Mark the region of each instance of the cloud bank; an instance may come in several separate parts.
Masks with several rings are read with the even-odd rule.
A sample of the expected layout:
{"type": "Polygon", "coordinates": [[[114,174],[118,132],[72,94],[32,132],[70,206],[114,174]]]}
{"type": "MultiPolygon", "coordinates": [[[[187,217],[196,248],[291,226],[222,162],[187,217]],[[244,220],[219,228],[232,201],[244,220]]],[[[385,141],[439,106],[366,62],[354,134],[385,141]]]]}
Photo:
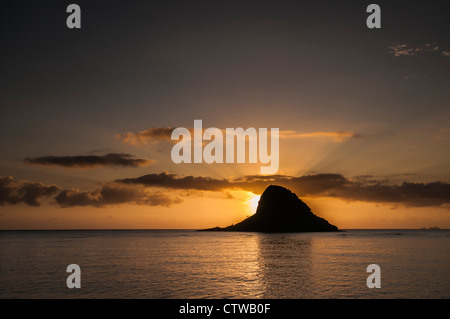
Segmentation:
{"type": "Polygon", "coordinates": [[[146,189],[119,184],[111,182],[104,185],[92,191],[86,191],[64,190],[59,193],[55,198],[56,203],[63,208],[78,206],[84,206],[103,207],[111,205],[126,204],[135,204],[151,206],[164,206],[168,207],[174,204],[182,203],[182,199],[177,197],[173,198],[160,191],[150,193],[146,189]]]}
{"type": "Polygon", "coordinates": [[[210,191],[227,193],[231,190],[241,190],[261,194],[267,186],[274,184],[286,187],[293,191],[300,197],[324,197],[335,198],[347,201],[359,201],[371,203],[403,205],[409,207],[438,207],[443,206],[450,207],[450,184],[443,182],[420,183],[404,182],[397,184],[390,184],[386,181],[379,181],[366,177],[347,178],[340,174],[321,174],[307,175],[298,177],[285,175],[252,175],[239,178],[231,178],[219,179],[201,176],[183,176],[165,172],[161,173],[149,174],[134,178],[127,178],[106,183],[91,191],[67,190],[62,190],[57,186],[25,181],[14,182],[12,177],[0,177],[0,205],[12,205],[23,203],[32,206],[39,206],[43,198],[53,198],[53,202],[63,208],[78,206],[105,207],[110,205],[131,204],[154,206],[169,206],[181,203],[183,197],[196,192],[210,191]],[[182,191],[177,193],[173,196],[174,191],[182,191]]]}
{"type": "Polygon", "coordinates": [[[340,174],[319,174],[296,177],[284,175],[260,176],[256,175],[235,179],[217,179],[206,177],[185,176],[181,177],[174,174],[162,173],[158,174],[150,174],[135,178],[120,179],[116,182],[128,184],[135,184],[147,187],[162,187],[170,189],[175,189],[209,191],[223,191],[229,189],[236,189],[248,191],[259,194],[263,192],[266,187],[272,184],[280,185],[291,189],[301,197],[331,197],[349,201],[361,201],[375,203],[382,203],[399,204],[418,207],[425,206],[440,206],[450,204],[450,184],[442,182],[422,183],[416,183],[404,182],[400,184],[392,185],[379,181],[367,181],[359,179],[349,179],[340,174]]]}
{"type": "Polygon", "coordinates": [[[104,166],[136,167],[143,166],[151,164],[152,161],[136,158],[133,155],[121,153],[110,153],[105,155],[71,156],[49,156],[30,158],[25,158],[24,162],[32,164],[36,164],[50,166],[59,166],[67,168],[92,168],[104,166]]]}
{"type": "Polygon", "coordinates": [[[31,206],[40,206],[41,200],[43,198],[47,198],[56,193],[60,188],[54,185],[46,185],[39,183],[27,181],[14,181],[13,177],[7,176],[5,177],[0,177],[0,205],[15,205],[20,203],[24,203],[31,206]]]}
{"type": "MultiPolygon", "coordinates": [[[[123,143],[133,145],[141,145],[154,144],[162,142],[177,143],[177,140],[171,140],[171,135],[174,128],[170,127],[156,127],[136,132],[128,132],[124,134],[117,134],[116,137],[122,140],[123,143]]],[[[327,131],[303,132],[299,132],[291,130],[281,130],[279,133],[279,139],[312,138],[327,138],[333,141],[340,142],[350,138],[360,138],[361,134],[355,132],[347,131],[325,132],[327,131]]],[[[222,135],[226,137],[226,130],[221,128],[222,135]]],[[[195,130],[192,128],[186,128],[191,132],[191,136],[195,130]]],[[[267,133],[270,134],[270,129],[267,133]]],[[[204,132],[207,129],[203,129],[204,132]]]]}

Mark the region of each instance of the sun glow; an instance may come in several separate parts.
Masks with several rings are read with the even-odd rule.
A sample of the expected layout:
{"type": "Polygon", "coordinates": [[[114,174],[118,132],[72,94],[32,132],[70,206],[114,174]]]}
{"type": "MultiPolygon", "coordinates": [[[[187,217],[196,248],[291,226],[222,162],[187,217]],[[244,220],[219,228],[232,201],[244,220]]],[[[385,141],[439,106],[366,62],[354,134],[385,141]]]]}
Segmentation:
{"type": "Polygon", "coordinates": [[[256,213],[257,208],[261,195],[256,195],[252,193],[250,193],[252,197],[247,202],[252,213],[256,213]]]}

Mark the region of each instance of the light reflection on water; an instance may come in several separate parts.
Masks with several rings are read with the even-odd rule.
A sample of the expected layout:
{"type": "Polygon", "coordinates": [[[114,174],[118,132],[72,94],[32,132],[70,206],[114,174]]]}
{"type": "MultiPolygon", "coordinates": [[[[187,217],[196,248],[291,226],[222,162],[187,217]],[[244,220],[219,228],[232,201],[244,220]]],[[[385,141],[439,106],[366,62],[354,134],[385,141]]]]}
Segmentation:
{"type": "Polygon", "coordinates": [[[0,231],[0,298],[7,298],[450,298],[450,278],[448,272],[450,261],[450,231],[374,230],[355,230],[339,233],[300,233],[280,234],[203,232],[176,230],[165,231],[28,231],[20,232],[0,231]],[[366,266],[373,263],[381,266],[382,289],[369,289],[366,285],[366,266]],[[81,289],[67,289],[66,284],[66,266],[73,263],[81,265],[81,289]]]}

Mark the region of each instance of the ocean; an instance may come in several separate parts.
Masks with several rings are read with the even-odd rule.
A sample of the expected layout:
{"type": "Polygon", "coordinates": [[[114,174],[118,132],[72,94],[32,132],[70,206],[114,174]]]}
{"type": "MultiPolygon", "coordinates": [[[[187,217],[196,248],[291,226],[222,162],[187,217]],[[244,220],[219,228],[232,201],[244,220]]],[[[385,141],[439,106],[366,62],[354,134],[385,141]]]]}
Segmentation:
{"type": "Polygon", "coordinates": [[[233,232],[199,232],[192,230],[52,230],[48,231],[0,231],[0,298],[152,298],[231,298],[248,299],[351,298],[450,298],[450,230],[348,230],[341,232],[317,233],[255,233],[233,232]],[[80,266],[81,288],[69,289],[65,283],[71,273],[65,272],[71,263],[80,266]],[[368,288],[366,280],[372,274],[366,270],[369,264],[377,264],[380,268],[380,288],[368,288]]]}

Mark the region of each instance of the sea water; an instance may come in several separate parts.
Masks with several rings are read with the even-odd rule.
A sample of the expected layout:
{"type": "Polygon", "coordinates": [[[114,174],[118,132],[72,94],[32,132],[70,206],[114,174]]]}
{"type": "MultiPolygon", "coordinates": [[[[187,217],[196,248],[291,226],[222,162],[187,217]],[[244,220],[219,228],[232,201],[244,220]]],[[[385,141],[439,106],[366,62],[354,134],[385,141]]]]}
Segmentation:
{"type": "Polygon", "coordinates": [[[348,230],[343,232],[311,233],[198,232],[194,230],[55,230],[51,231],[0,231],[0,298],[289,298],[450,298],[450,230],[348,230]],[[71,274],[65,271],[70,264],[79,265],[81,272],[81,288],[68,289],[66,281],[71,274]],[[369,275],[366,267],[371,264],[379,264],[381,288],[368,288],[366,282],[369,275]]]}

